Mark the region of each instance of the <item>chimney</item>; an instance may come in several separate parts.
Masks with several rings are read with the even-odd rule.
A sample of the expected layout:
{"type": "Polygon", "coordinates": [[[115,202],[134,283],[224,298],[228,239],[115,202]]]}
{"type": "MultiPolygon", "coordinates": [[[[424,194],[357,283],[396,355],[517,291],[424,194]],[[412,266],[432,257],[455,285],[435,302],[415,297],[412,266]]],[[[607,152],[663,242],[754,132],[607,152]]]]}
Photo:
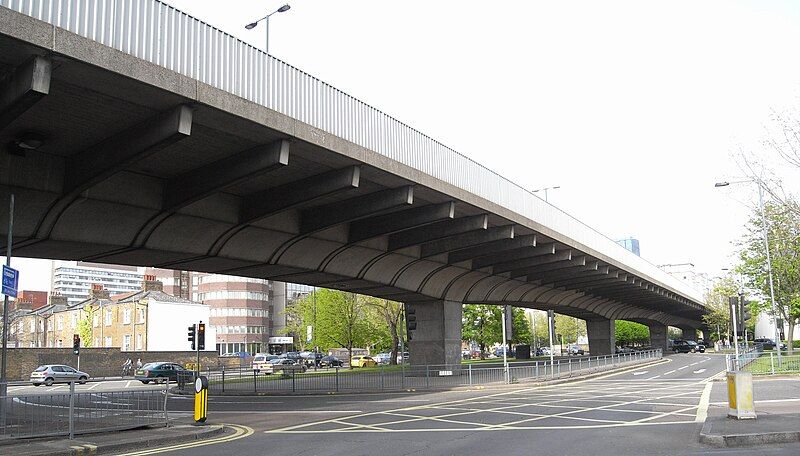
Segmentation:
{"type": "Polygon", "coordinates": [[[163,282],[157,281],[155,275],[146,274],[143,279],[142,286],[142,291],[163,291],[163,282]]]}
{"type": "Polygon", "coordinates": [[[68,305],[68,301],[67,297],[59,294],[54,293],[50,295],[50,299],[49,300],[51,305],[64,305],[64,306],[68,305]]]}
{"type": "Polygon", "coordinates": [[[92,284],[89,297],[97,299],[109,299],[110,295],[110,291],[103,288],[102,284],[92,284]]]}
{"type": "Polygon", "coordinates": [[[14,308],[17,310],[24,310],[31,311],[33,306],[31,301],[26,299],[16,299],[14,302],[14,308]]]}

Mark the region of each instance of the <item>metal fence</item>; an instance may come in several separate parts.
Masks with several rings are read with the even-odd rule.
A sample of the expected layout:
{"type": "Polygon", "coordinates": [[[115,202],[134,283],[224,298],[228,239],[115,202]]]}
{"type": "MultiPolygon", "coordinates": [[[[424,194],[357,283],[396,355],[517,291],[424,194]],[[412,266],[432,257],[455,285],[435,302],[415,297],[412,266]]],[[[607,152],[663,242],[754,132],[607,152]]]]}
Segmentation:
{"type": "MultiPolygon", "coordinates": [[[[479,364],[412,366],[382,366],[366,369],[349,369],[335,368],[315,370],[311,369],[305,372],[287,371],[268,374],[253,370],[228,370],[203,372],[209,378],[209,393],[214,394],[272,393],[277,394],[319,392],[376,391],[398,391],[416,389],[443,389],[464,386],[486,385],[494,383],[548,380],[574,377],[662,358],[661,349],[626,354],[564,358],[548,361],[515,362],[510,364],[508,370],[501,366],[486,367],[479,364]]],[[[179,389],[186,393],[193,392],[191,378],[179,379],[179,389]]]]}
{"type": "Polygon", "coordinates": [[[38,394],[8,395],[0,398],[0,439],[41,437],[52,436],[68,436],[105,431],[131,429],[146,426],[168,425],[167,403],[169,398],[168,385],[161,389],[154,389],[131,391],[76,391],[74,382],[69,384],[69,390],[64,392],[45,392],[38,394]]]}
{"type": "MultiPolygon", "coordinates": [[[[582,222],[535,196],[529,191],[405,124],[326,83],[218,29],[157,0],[0,0],[0,5],[30,16],[249,100],[376,152],[485,199],[544,225],[563,235],[625,264],[627,269],[696,301],[703,302],[696,291],[582,222]]],[[[489,60],[480,64],[492,65],[489,60]]]]}
{"type": "Polygon", "coordinates": [[[735,354],[726,354],[726,369],[729,371],[735,371],[744,369],[748,365],[761,356],[763,352],[763,345],[759,343],[746,346],[740,343],[739,348],[738,356],[735,354]]]}
{"type": "Polygon", "coordinates": [[[762,375],[793,374],[800,373],[800,355],[790,355],[782,353],[780,360],[775,352],[752,352],[740,356],[741,360],[741,369],[750,372],[754,375],[762,375]]]}

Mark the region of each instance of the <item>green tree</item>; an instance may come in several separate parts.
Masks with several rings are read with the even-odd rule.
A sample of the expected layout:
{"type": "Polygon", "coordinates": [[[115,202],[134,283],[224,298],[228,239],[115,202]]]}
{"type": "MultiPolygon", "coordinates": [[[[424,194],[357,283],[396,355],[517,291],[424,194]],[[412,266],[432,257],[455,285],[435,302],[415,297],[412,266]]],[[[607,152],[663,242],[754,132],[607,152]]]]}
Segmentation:
{"type": "Polygon", "coordinates": [[[398,349],[401,333],[401,329],[404,324],[404,307],[401,303],[384,299],[376,298],[366,298],[368,303],[376,313],[383,321],[386,332],[390,340],[388,345],[391,355],[389,360],[391,365],[397,365],[398,349]]]}
{"type": "Polygon", "coordinates": [[[487,347],[500,342],[502,337],[501,332],[500,307],[495,305],[473,304],[468,304],[463,306],[462,315],[462,340],[469,342],[474,342],[479,345],[482,359],[484,358],[487,347]]]}
{"type": "MultiPolygon", "coordinates": [[[[791,355],[794,336],[794,327],[800,320],[800,213],[795,200],[787,200],[781,205],[768,203],[765,207],[765,212],[771,260],[777,316],[788,324],[788,346],[791,355]]],[[[740,258],[743,264],[738,268],[747,280],[747,286],[760,291],[763,298],[758,300],[757,309],[772,315],[766,253],[763,237],[761,216],[756,212],[747,225],[747,233],[741,243],[740,258]]]]}
{"type": "MultiPolygon", "coordinates": [[[[584,320],[569,316],[556,313],[555,316],[555,333],[562,335],[563,345],[572,344],[576,344],[579,338],[586,335],[586,324],[584,320]]],[[[554,340],[554,344],[558,344],[562,341],[554,340]]]]}
{"type": "Polygon", "coordinates": [[[634,322],[623,320],[615,320],[615,337],[617,345],[639,345],[648,344],[650,336],[648,326],[634,322]]]}
{"type": "Polygon", "coordinates": [[[84,308],[84,312],[85,316],[78,322],[78,333],[80,337],[81,341],[83,347],[91,347],[92,345],[93,326],[92,326],[95,310],[92,306],[88,306],[84,308]]]}
{"type": "Polygon", "coordinates": [[[726,338],[733,339],[729,335],[731,331],[730,322],[729,297],[738,295],[739,287],[731,276],[726,276],[717,281],[706,296],[706,306],[708,313],[703,316],[703,320],[712,331],[712,335],[711,339],[716,341],[726,338]]]}
{"type": "Polygon", "coordinates": [[[512,314],[513,328],[511,342],[517,344],[532,344],[532,335],[531,328],[526,317],[525,309],[518,307],[511,307],[512,314]]]}

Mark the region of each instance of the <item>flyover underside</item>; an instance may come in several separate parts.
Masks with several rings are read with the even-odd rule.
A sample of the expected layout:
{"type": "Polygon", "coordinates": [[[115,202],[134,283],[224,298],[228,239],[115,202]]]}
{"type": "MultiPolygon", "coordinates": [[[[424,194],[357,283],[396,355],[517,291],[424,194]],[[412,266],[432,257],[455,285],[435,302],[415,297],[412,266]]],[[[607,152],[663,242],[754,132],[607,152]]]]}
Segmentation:
{"type": "MultiPolygon", "coordinates": [[[[442,302],[509,304],[556,311],[586,319],[647,319],[665,325],[699,327],[703,306],[576,243],[571,243],[529,221],[522,223],[505,210],[487,210],[488,204],[464,191],[435,182],[428,176],[261,106],[51,26],[0,8],[0,146],[0,202],[16,195],[13,255],[159,267],[275,279],[351,291],[409,303],[442,302]]],[[[7,212],[1,211],[0,236],[6,235],[7,212]]]]}

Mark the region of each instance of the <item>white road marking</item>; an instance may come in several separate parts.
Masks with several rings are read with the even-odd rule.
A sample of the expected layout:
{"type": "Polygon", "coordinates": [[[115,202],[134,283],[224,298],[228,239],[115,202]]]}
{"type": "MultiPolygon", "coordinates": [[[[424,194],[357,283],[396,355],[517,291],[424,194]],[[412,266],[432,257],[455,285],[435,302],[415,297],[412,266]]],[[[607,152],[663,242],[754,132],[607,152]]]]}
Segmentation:
{"type": "Polygon", "coordinates": [[[698,406],[695,422],[705,422],[707,415],[709,405],[709,401],[713,383],[709,381],[707,382],[700,399],[700,402],[698,406]]]}
{"type": "Polygon", "coordinates": [[[213,414],[328,414],[351,413],[364,413],[360,410],[305,410],[269,411],[223,411],[215,410],[213,414]]]}
{"type": "Polygon", "coordinates": [[[639,372],[634,372],[633,375],[636,376],[645,374],[649,372],[650,371],[641,371],[639,372]]]}
{"type": "Polygon", "coordinates": [[[99,383],[94,383],[94,384],[87,388],[87,390],[91,390],[95,388],[101,384],[101,383],[97,382],[99,383]]]}
{"type": "Polygon", "coordinates": [[[125,388],[129,388],[131,384],[131,381],[127,381],[126,386],[125,384],[125,388]]]}
{"type": "Polygon", "coordinates": [[[687,368],[688,367],[690,366],[684,366],[682,367],[681,367],[675,370],[682,370],[687,368]]]}
{"type": "Polygon", "coordinates": [[[661,374],[645,379],[647,380],[651,380],[656,379],[662,376],[661,375],[661,374]]]}
{"type": "Polygon", "coordinates": [[[673,373],[676,372],[677,369],[673,370],[672,370],[665,373],[662,375],[668,375],[673,373]]]}
{"type": "Polygon", "coordinates": [[[693,372],[694,374],[698,374],[702,373],[706,371],[706,369],[700,369],[698,370],[693,372]]]}

